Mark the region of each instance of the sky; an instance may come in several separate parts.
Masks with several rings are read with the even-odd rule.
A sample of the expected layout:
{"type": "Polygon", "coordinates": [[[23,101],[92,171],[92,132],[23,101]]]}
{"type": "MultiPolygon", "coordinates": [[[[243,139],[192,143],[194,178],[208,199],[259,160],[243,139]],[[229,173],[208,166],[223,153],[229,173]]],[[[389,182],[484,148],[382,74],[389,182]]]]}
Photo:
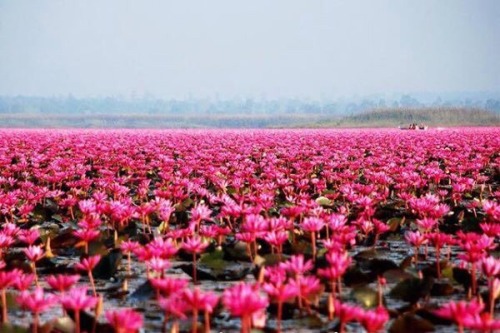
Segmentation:
{"type": "Polygon", "coordinates": [[[0,95],[64,96],[70,94],[77,97],[104,96],[153,96],[162,98],[215,97],[313,98],[419,92],[500,91],[500,1],[494,0],[254,0],[250,1],[228,0],[185,0],[179,1],[157,0],[66,0],[0,0],[0,95]]]}

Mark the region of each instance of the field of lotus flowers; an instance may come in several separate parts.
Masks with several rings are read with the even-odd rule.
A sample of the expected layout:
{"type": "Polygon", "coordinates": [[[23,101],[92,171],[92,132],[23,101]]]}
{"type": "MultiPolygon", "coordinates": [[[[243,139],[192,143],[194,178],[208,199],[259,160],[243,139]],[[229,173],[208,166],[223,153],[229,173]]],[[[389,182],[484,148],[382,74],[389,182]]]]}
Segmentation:
{"type": "Polygon", "coordinates": [[[500,128],[459,128],[423,132],[388,130],[278,130],[236,131],[230,130],[108,131],[86,130],[0,130],[0,332],[122,333],[149,332],[405,332],[500,331],[500,312],[496,301],[500,295],[500,204],[500,128]]]}

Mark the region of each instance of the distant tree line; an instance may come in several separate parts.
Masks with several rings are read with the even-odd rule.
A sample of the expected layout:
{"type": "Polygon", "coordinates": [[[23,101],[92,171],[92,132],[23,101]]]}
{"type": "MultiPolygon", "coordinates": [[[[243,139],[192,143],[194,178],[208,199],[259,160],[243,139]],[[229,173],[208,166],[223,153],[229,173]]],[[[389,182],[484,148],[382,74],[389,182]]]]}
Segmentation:
{"type": "Polygon", "coordinates": [[[148,97],[138,98],[122,98],[114,97],[94,98],[56,97],[0,96],[0,127],[76,127],[89,128],[100,127],[149,128],[179,127],[233,127],[244,128],[304,126],[348,126],[363,123],[379,123],[383,125],[403,124],[411,122],[428,122],[457,124],[470,119],[470,124],[485,123],[500,116],[500,99],[482,99],[444,100],[438,97],[431,102],[422,102],[410,95],[403,95],[396,99],[375,98],[326,100],[288,99],[277,100],[245,98],[224,100],[220,99],[205,99],[165,100],[148,97]]]}
{"type": "Polygon", "coordinates": [[[114,114],[125,115],[130,114],[153,115],[196,115],[201,116],[234,115],[238,114],[247,115],[278,115],[282,114],[325,115],[336,115],[340,116],[353,115],[369,110],[382,108],[430,107],[459,107],[480,108],[500,113],[500,99],[468,100],[443,100],[439,97],[431,102],[421,102],[416,97],[406,94],[396,99],[372,98],[325,100],[319,101],[295,98],[285,99],[265,99],[245,98],[224,100],[220,99],[189,99],[179,100],[173,99],[167,100],[148,97],[134,98],[105,97],[101,98],[76,98],[72,96],[56,97],[0,96],[0,114],[31,114],[52,114],[59,115],[66,114],[77,115],[114,114]]]}

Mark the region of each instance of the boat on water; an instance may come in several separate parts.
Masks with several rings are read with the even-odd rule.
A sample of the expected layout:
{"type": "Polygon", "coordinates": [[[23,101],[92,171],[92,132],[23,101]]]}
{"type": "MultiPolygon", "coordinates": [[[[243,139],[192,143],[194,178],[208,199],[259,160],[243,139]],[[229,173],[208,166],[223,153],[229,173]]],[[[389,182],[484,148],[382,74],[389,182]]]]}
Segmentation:
{"type": "Polygon", "coordinates": [[[399,129],[404,130],[411,130],[420,131],[424,131],[428,130],[428,126],[424,125],[411,124],[407,126],[399,126],[399,129]]]}

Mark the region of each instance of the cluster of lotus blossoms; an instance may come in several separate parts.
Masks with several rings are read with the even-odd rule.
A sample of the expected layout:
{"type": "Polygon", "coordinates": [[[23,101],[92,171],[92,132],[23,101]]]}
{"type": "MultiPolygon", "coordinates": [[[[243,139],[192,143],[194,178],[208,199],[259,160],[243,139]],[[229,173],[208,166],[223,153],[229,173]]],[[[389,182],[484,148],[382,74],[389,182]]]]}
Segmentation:
{"type": "Polygon", "coordinates": [[[1,319],[5,329],[16,312],[8,309],[7,295],[13,295],[22,309],[32,314],[31,331],[56,331],[57,321],[42,314],[71,318],[70,332],[132,332],[160,330],[176,332],[185,330],[210,332],[215,316],[226,313],[240,319],[236,328],[248,333],[253,328],[287,330],[282,321],[317,315],[325,330],[378,332],[390,328],[395,332],[404,331],[403,321],[417,316],[416,309],[424,306],[438,325],[455,323],[461,332],[465,328],[481,332],[500,330],[500,320],[495,317],[496,300],[500,295],[500,261],[494,255],[500,233],[499,177],[500,173],[500,132],[496,129],[464,129],[435,132],[289,130],[277,131],[33,131],[1,131],[0,164],[0,265],[1,319]],[[109,308],[107,294],[96,287],[96,269],[113,250],[124,254],[123,269],[115,273],[126,281],[145,278],[153,290],[152,298],[163,319],[160,326],[149,325],[140,308],[132,308],[130,304],[109,308]],[[221,293],[213,289],[199,273],[200,258],[223,252],[225,261],[239,260],[251,263],[255,278],[245,275],[221,293]],[[397,241],[404,241],[411,250],[410,262],[397,265],[387,258],[384,263],[411,277],[395,281],[376,255],[397,241]],[[348,293],[356,278],[376,287],[376,301],[366,305],[348,293]],[[434,282],[452,285],[458,301],[434,303],[431,290],[434,282]],[[46,262],[60,258],[72,259],[56,274],[45,274],[46,262]],[[386,293],[387,287],[412,282],[422,292],[386,293]],[[172,274],[181,260],[191,260],[188,276],[172,274]],[[409,307],[388,308],[386,297],[402,298],[409,307]],[[243,251],[237,256],[228,252],[241,246],[243,251]],[[48,229],[57,224],[59,235],[48,229]],[[60,306],[60,315],[49,309],[60,306]],[[106,249],[97,253],[96,244],[106,249]]]}

